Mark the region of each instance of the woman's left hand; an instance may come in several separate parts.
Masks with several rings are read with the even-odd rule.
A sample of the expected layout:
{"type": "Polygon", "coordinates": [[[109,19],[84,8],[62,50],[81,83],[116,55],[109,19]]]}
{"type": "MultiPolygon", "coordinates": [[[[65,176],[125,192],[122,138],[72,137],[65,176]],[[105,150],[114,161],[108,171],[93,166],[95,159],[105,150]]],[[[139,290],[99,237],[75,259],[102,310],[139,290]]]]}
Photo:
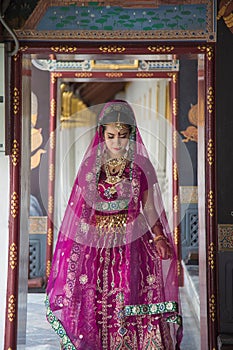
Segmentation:
{"type": "Polygon", "coordinates": [[[156,249],[161,259],[167,260],[168,259],[172,257],[173,255],[171,247],[168,241],[163,239],[162,239],[155,242],[156,246],[156,249]]]}

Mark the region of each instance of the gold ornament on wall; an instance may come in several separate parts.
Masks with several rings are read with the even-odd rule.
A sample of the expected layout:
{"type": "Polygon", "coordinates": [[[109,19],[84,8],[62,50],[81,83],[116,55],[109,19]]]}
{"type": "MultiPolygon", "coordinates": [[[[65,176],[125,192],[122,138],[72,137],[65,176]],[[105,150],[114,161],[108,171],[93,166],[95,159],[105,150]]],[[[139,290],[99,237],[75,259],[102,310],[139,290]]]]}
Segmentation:
{"type": "Polygon", "coordinates": [[[11,159],[13,166],[17,166],[19,162],[19,142],[17,140],[13,140],[13,144],[12,149],[11,159]]]}
{"type": "Polygon", "coordinates": [[[212,322],[216,321],[215,320],[216,312],[216,303],[215,296],[212,294],[209,299],[209,315],[212,322]]]}
{"type": "Polygon", "coordinates": [[[47,152],[44,149],[40,147],[43,143],[42,128],[36,128],[37,121],[38,115],[38,100],[36,95],[32,92],[31,95],[31,169],[33,169],[39,166],[41,159],[41,155],[47,152]]]}
{"type": "Polygon", "coordinates": [[[233,34],[233,0],[224,0],[220,1],[219,9],[217,17],[217,20],[223,19],[226,25],[230,30],[233,34]]]}
{"type": "Polygon", "coordinates": [[[11,196],[11,214],[13,218],[16,218],[19,212],[19,197],[17,193],[15,192],[13,192],[11,196]]]}
{"type": "Polygon", "coordinates": [[[189,126],[184,130],[180,132],[185,138],[181,141],[183,142],[187,142],[192,141],[197,142],[198,140],[198,132],[197,128],[198,122],[198,106],[196,103],[195,105],[191,105],[191,106],[188,113],[188,119],[189,121],[192,125],[189,126]]]}
{"type": "Polygon", "coordinates": [[[212,241],[209,246],[208,253],[208,262],[211,269],[213,270],[215,266],[214,259],[214,244],[212,241]]]}
{"type": "Polygon", "coordinates": [[[15,320],[16,314],[16,299],[14,295],[10,295],[10,297],[8,299],[8,313],[7,311],[9,321],[12,322],[15,320]]]}
{"type": "Polygon", "coordinates": [[[10,254],[9,260],[9,264],[12,270],[14,270],[16,268],[17,264],[17,257],[18,253],[17,249],[17,245],[13,242],[10,246],[10,251],[9,256],[10,254]]]}
{"type": "Polygon", "coordinates": [[[123,53],[126,49],[125,47],[121,46],[109,46],[111,45],[107,46],[103,47],[104,46],[99,47],[99,50],[103,53],[123,53]]]}

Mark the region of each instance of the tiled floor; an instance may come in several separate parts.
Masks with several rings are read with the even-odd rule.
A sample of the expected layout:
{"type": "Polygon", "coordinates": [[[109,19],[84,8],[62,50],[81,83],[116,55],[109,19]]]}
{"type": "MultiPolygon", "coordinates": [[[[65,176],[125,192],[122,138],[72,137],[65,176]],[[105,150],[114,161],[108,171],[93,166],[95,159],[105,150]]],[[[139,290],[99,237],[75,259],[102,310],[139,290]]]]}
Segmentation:
{"type": "MultiPolygon", "coordinates": [[[[60,350],[58,338],[46,320],[45,315],[44,294],[40,293],[32,294],[31,292],[28,296],[27,330],[26,346],[20,346],[17,350],[60,350]]],[[[199,330],[195,318],[190,310],[191,310],[186,294],[185,289],[181,287],[181,296],[183,313],[184,325],[184,335],[181,350],[200,350],[199,341],[199,330]]]]}

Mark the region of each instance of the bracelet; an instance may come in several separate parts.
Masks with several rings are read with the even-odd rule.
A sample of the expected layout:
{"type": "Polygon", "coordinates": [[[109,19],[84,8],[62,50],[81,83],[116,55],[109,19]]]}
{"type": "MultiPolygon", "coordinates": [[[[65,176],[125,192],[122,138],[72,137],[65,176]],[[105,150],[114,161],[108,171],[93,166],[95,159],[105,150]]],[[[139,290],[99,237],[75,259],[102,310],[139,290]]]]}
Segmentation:
{"type": "Polygon", "coordinates": [[[156,242],[160,240],[164,240],[167,241],[167,238],[163,235],[157,235],[159,236],[155,236],[153,240],[155,241],[153,242],[156,242]]]}

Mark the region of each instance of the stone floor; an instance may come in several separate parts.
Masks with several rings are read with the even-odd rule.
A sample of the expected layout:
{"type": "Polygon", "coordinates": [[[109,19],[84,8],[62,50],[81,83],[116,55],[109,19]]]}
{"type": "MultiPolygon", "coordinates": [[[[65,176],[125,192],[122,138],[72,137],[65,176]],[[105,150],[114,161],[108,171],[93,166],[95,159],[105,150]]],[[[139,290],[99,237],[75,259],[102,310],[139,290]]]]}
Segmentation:
{"type": "MultiPolygon", "coordinates": [[[[18,346],[18,350],[60,350],[58,336],[55,334],[46,320],[45,316],[44,295],[43,293],[29,293],[28,296],[27,328],[26,341],[26,346],[22,345],[18,346]]],[[[182,304],[184,327],[184,335],[181,348],[183,350],[200,350],[199,331],[197,319],[192,312],[193,308],[188,297],[186,288],[182,287],[180,290],[182,304]]]]}

